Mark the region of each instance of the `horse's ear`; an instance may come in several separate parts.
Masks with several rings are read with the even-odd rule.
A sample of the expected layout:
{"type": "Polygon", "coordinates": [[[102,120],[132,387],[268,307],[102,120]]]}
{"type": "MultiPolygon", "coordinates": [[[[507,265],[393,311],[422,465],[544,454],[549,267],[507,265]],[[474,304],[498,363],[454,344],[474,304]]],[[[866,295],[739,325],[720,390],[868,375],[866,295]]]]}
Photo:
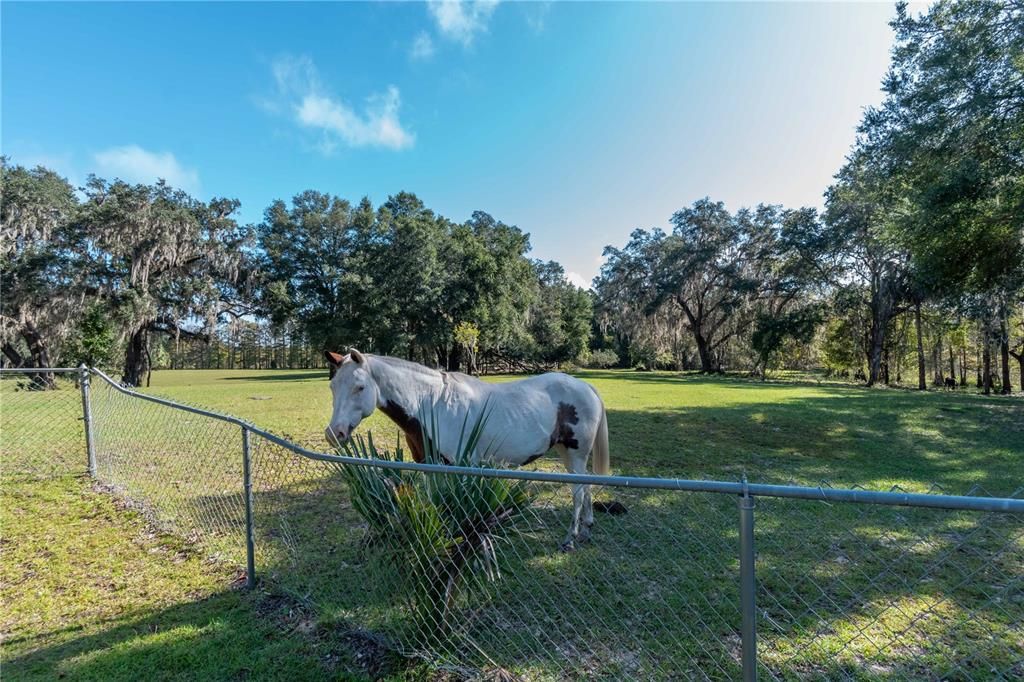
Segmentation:
{"type": "Polygon", "coordinates": [[[334,352],[325,350],[324,353],[326,359],[333,369],[341,366],[344,362],[344,358],[341,354],[334,352]]]}
{"type": "Polygon", "coordinates": [[[349,354],[352,360],[359,364],[365,364],[365,356],[361,352],[354,348],[349,349],[349,354]]]}

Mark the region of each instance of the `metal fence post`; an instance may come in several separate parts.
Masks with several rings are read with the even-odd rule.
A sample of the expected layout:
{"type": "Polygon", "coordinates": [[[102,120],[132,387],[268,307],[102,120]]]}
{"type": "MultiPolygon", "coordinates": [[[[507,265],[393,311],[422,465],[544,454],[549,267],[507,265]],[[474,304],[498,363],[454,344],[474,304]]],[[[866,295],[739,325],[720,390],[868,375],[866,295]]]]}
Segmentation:
{"type": "Polygon", "coordinates": [[[243,425],[242,430],[243,479],[246,528],[246,553],[247,567],[246,584],[247,588],[255,587],[255,559],[254,555],[255,535],[253,519],[253,501],[251,477],[250,448],[250,431],[243,425]]]}
{"type": "Polygon", "coordinates": [[[741,630],[741,651],[742,677],[745,682],[754,682],[757,678],[756,596],[754,530],[754,512],[755,500],[746,489],[746,482],[744,478],[744,492],[739,498],[740,524],[739,528],[740,542],[740,568],[742,625],[741,630]]]}
{"type": "Polygon", "coordinates": [[[97,476],[97,470],[93,432],[91,406],[90,377],[90,369],[83,363],[78,367],[83,410],[83,419],[87,454],[88,470],[89,476],[95,479],[97,476]]]}

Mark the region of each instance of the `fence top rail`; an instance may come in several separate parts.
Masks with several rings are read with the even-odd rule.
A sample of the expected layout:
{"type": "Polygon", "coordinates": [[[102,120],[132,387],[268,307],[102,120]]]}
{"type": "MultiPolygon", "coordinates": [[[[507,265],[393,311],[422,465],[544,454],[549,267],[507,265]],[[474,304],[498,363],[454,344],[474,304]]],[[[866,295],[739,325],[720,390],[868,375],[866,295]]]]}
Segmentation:
{"type": "Polygon", "coordinates": [[[81,371],[80,368],[0,368],[0,375],[7,374],[34,374],[57,373],[77,373],[81,371]]]}
{"type": "Polygon", "coordinates": [[[1010,513],[1024,513],[1024,500],[1013,497],[967,496],[897,491],[873,491],[857,489],[750,483],[746,481],[727,481],[578,474],[445,465],[386,460],[374,460],[325,453],[307,449],[237,417],[195,407],[129,389],[94,367],[91,371],[116,391],[132,397],[236,425],[304,458],[339,464],[443,474],[450,474],[556,483],[596,485],[614,487],[702,492],[838,502],[1010,513]]]}

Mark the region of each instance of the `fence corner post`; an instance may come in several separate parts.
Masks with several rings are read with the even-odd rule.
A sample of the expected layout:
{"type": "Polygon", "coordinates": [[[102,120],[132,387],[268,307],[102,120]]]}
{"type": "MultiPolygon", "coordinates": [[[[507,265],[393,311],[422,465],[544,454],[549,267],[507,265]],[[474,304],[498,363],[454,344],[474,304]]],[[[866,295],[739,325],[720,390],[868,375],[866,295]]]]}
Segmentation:
{"type": "Polygon", "coordinates": [[[87,454],[88,474],[93,479],[97,479],[97,471],[93,429],[91,407],[90,370],[83,362],[78,368],[83,410],[83,421],[87,454]]]}
{"type": "Polygon", "coordinates": [[[255,584],[255,558],[254,554],[255,534],[253,519],[253,501],[251,477],[250,447],[250,433],[247,427],[242,426],[243,481],[246,529],[246,588],[253,588],[255,584]]]}
{"type": "Polygon", "coordinates": [[[755,563],[754,530],[754,513],[755,499],[747,490],[746,480],[744,477],[742,494],[738,498],[740,517],[739,535],[740,549],[741,611],[742,616],[741,637],[741,651],[742,679],[746,682],[754,682],[757,678],[756,596],[755,563]]]}

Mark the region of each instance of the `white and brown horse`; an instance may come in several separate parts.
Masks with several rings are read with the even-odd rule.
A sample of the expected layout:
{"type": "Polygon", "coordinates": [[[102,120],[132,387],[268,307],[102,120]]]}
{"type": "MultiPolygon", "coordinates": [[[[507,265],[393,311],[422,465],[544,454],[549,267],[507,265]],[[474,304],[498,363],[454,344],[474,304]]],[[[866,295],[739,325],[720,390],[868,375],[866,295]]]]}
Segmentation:
{"type": "MultiPolygon", "coordinates": [[[[532,462],[554,447],[569,473],[586,473],[587,459],[593,453],[593,472],[604,476],[610,472],[606,413],[600,397],[590,385],[563,373],[550,373],[511,382],[491,384],[461,373],[439,371],[414,363],[390,357],[365,354],[353,349],[346,355],[327,352],[334,409],[325,436],[333,446],[348,440],[359,423],[379,408],[403,431],[415,461],[423,462],[423,427],[418,417],[425,415],[436,421],[437,434],[429,434],[440,455],[455,455],[465,426],[475,424],[487,409],[476,456],[485,455],[498,464],[518,466],[532,462]]],[[[575,541],[586,542],[593,522],[593,506],[589,486],[573,485],[574,513],[563,548],[572,549],[575,541]]]]}

